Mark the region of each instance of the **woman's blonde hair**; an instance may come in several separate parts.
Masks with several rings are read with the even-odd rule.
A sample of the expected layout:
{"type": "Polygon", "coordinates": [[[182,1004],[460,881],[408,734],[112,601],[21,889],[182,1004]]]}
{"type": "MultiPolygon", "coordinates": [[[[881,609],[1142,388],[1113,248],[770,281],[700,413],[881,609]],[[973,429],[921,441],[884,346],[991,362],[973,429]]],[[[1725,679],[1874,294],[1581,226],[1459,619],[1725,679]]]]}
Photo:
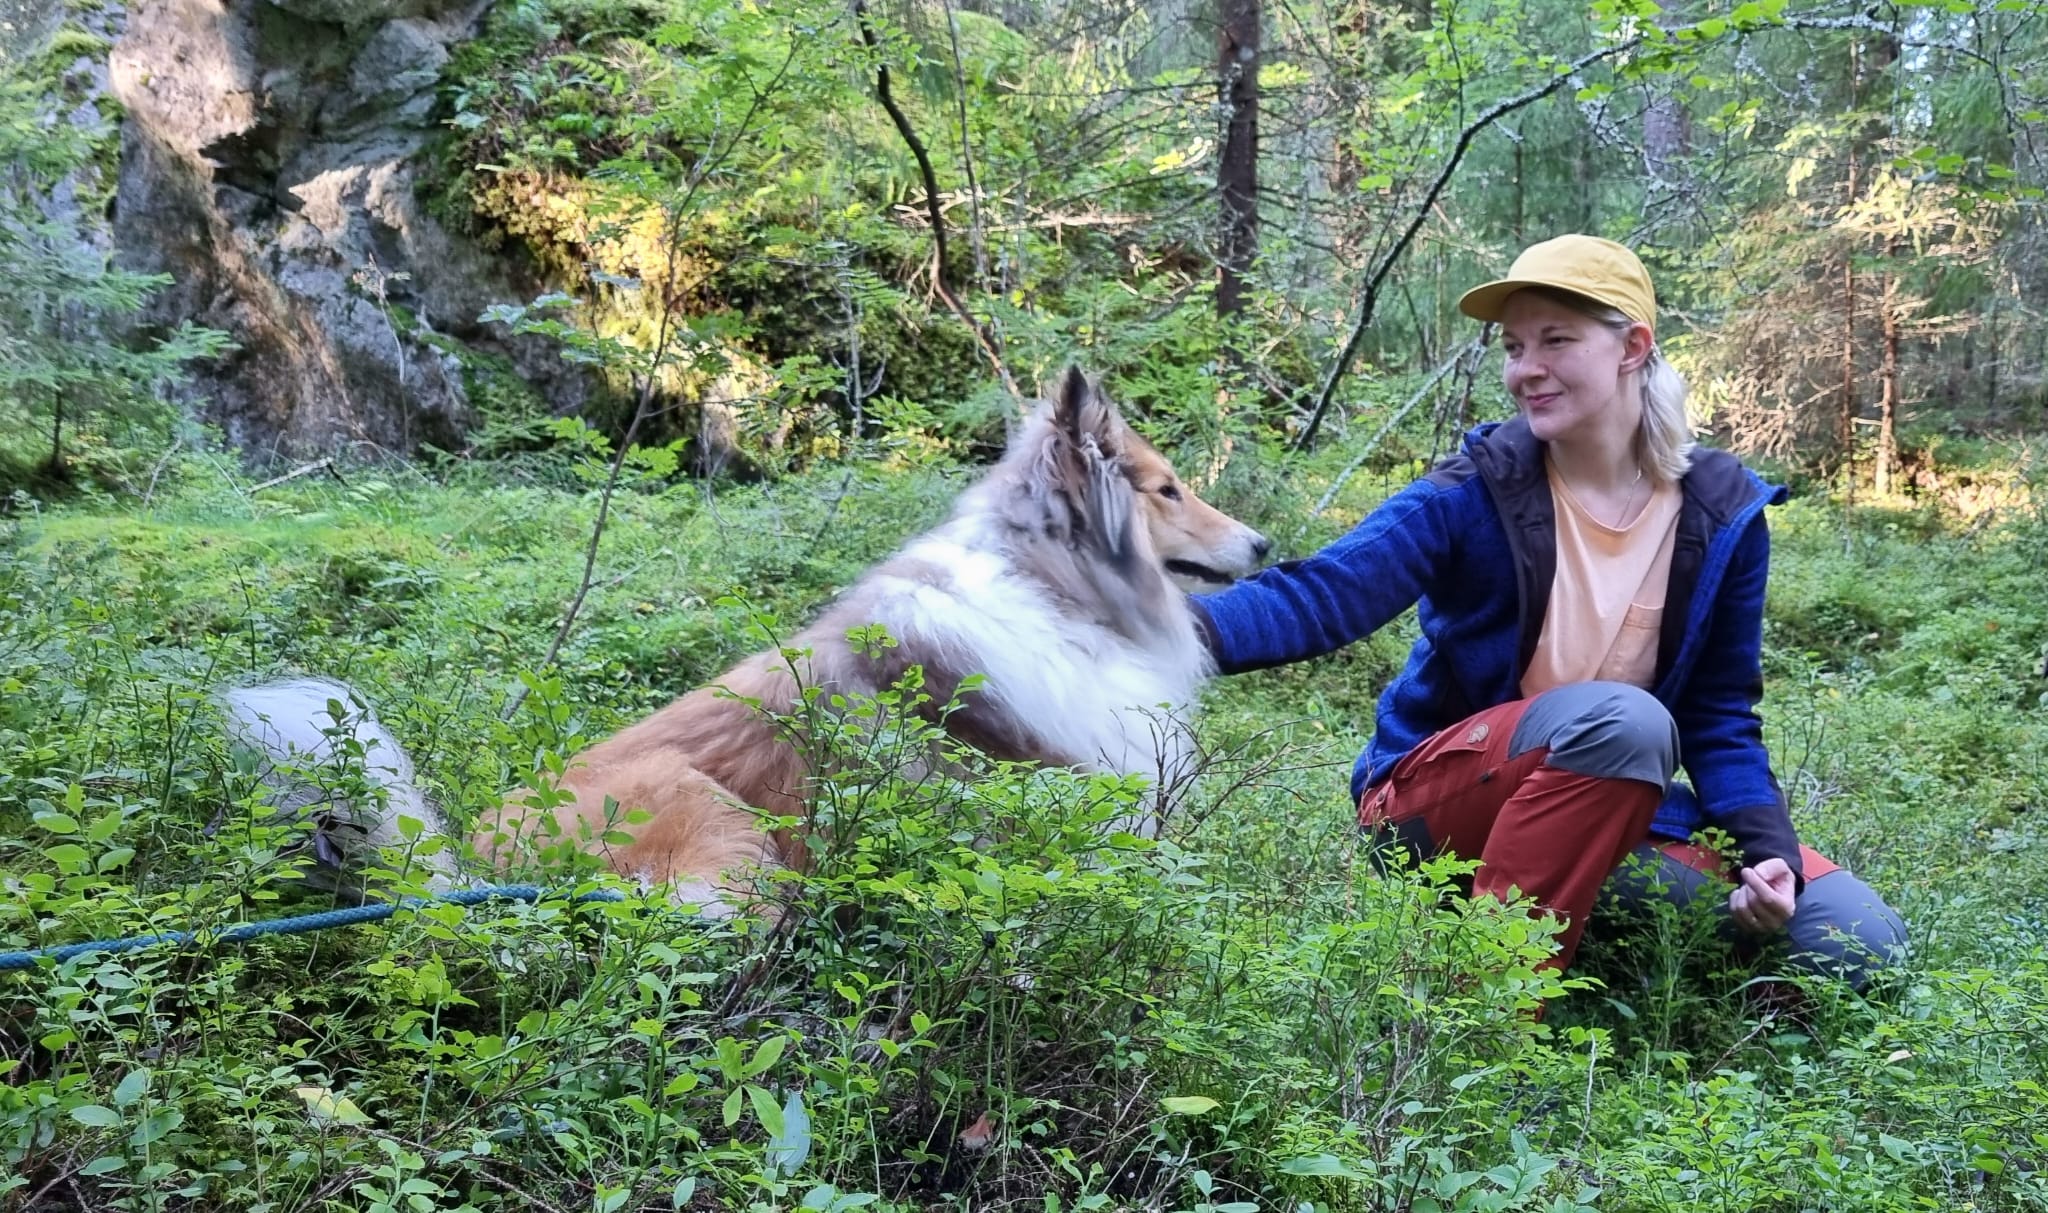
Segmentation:
{"type": "MultiPolygon", "coordinates": [[[[1636,453],[1646,475],[1658,483],[1677,483],[1688,470],[1696,443],[1686,409],[1688,386],[1682,375],[1664,357],[1654,344],[1639,373],[1641,380],[1642,413],[1636,439],[1636,453]]],[[[1525,287],[1622,335],[1637,323],[1619,310],[1575,293],[1541,287],[1525,287]]]]}

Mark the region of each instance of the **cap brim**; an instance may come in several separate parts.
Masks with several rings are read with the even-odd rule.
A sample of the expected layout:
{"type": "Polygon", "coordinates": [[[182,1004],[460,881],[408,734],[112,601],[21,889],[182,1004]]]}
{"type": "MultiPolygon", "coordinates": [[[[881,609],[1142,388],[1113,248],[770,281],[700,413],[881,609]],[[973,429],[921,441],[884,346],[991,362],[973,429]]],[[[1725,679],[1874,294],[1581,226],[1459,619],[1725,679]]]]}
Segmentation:
{"type": "Polygon", "coordinates": [[[1506,300],[1515,293],[1524,289],[1537,288],[1582,299],[1596,306],[1609,307],[1627,314],[1628,309],[1619,303],[1551,282],[1523,279],[1504,279],[1484,284],[1465,293],[1459,300],[1459,310],[1470,318],[1497,323],[1502,322],[1506,300]]]}
{"type": "Polygon", "coordinates": [[[1469,290],[1459,300],[1458,309],[1469,317],[1483,321],[1500,322],[1506,299],[1518,290],[1541,284],[1515,279],[1504,279],[1487,283],[1469,290]]]}

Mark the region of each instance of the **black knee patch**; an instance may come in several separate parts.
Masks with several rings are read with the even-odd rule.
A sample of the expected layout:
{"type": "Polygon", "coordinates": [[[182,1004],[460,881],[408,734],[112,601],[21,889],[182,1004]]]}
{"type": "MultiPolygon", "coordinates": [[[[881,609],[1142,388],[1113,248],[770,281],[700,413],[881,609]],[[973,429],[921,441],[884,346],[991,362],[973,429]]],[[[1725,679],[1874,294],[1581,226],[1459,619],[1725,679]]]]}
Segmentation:
{"type": "Polygon", "coordinates": [[[1523,715],[1510,741],[1509,758],[1547,747],[1546,765],[1595,777],[1628,779],[1666,787],[1680,760],[1677,727],[1666,707],[1645,690],[1619,682],[1588,682],[1558,687],[1537,697],[1523,715]]]}

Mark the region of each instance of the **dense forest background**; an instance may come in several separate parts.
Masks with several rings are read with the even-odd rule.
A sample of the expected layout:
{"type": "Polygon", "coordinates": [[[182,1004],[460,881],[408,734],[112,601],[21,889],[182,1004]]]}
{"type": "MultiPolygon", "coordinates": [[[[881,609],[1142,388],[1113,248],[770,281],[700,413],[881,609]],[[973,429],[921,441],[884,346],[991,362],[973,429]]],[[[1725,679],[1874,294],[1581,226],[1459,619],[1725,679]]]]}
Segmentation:
{"type": "Polygon", "coordinates": [[[1939,435],[2009,432],[2043,409],[2041,56],[2026,3],[1862,9],[1345,5],[902,7],[624,3],[393,4],[342,17],[311,1],[196,18],[181,4],[67,11],[10,0],[9,197],[8,417],[10,481],[142,445],[132,422],[168,426],[160,385],[186,368],[185,402],[250,453],[324,453],[350,442],[395,455],[476,455],[548,445],[564,417],[652,445],[682,437],[692,470],[769,474],[876,444],[970,454],[999,441],[1015,395],[1070,358],[1106,374],[1133,406],[1224,464],[1239,442],[1303,449],[1416,408],[1443,432],[1499,403],[1476,369],[1487,342],[1451,305],[1529,242],[1570,230],[1621,238],[1650,261],[1703,424],[1739,450],[1888,492],[1939,435]],[[594,370],[577,378],[553,364],[563,352],[594,370]]]}
{"type": "MultiPolygon", "coordinates": [[[[412,751],[428,789],[456,820],[779,634],[947,508],[1044,380],[1071,362],[1089,369],[1200,490],[1300,555],[1336,535],[1477,421],[1506,415],[1492,334],[1453,307],[1529,242],[1573,230],[1624,240],[1648,261],[1702,433],[1796,490],[1774,515],[1765,726],[1804,837],[1871,880],[1908,918],[1913,952],[1865,997],[1732,950],[1703,916],[1668,915],[1596,938],[1569,983],[1536,971],[1549,934],[1521,914],[1457,896],[1455,863],[1382,877],[1355,853],[1342,781],[1413,622],[1326,659],[1215,685],[1201,718],[1209,768],[1159,846],[1099,842],[1132,793],[1108,781],[998,767],[966,786],[910,778],[900,750],[869,745],[827,791],[853,820],[784,933],[683,923],[657,899],[423,910],[370,930],[90,957],[0,976],[0,1209],[718,1209],[1863,1210],[2048,1208],[2048,881],[2038,871],[2048,774],[2048,539],[2036,442],[2048,418],[2048,25],[2038,0],[1855,3],[903,0],[0,0],[0,886],[0,949],[213,925],[332,904],[295,881],[305,854],[219,726],[220,686],[289,669],[349,678],[412,751]]],[[[361,790],[360,753],[322,777],[361,790]]]]}

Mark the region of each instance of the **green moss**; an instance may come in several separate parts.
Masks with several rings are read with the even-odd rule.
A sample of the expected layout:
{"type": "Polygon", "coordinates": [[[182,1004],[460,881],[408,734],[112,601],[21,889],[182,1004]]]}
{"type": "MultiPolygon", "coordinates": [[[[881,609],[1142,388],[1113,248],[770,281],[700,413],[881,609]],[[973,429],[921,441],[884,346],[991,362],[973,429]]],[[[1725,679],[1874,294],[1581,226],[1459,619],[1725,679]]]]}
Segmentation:
{"type": "Polygon", "coordinates": [[[68,22],[57,30],[45,52],[45,62],[61,69],[80,57],[91,58],[105,57],[111,45],[103,38],[68,22]]]}

